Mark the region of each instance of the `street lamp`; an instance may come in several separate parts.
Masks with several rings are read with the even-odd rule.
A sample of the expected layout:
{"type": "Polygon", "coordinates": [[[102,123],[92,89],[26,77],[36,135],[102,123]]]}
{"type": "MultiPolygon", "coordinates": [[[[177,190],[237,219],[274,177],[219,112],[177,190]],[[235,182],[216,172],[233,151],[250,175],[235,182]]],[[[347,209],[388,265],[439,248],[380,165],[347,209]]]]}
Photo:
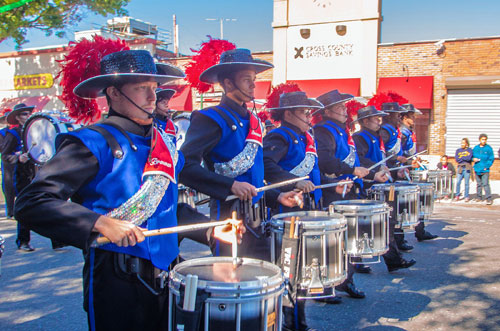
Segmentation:
{"type": "Polygon", "coordinates": [[[231,21],[237,21],[237,19],[231,18],[207,18],[204,20],[209,21],[217,21],[217,19],[220,23],[220,39],[223,39],[223,22],[226,21],[226,22],[231,21]]]}

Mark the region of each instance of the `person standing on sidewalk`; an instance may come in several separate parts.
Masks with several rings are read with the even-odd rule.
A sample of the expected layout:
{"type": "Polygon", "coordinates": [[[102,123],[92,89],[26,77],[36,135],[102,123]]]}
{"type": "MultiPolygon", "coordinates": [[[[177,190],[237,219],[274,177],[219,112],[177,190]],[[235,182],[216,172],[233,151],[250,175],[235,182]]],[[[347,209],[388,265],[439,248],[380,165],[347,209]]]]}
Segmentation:
{"type": "Polygon", "coordinates": [[[486,143],[488,138],[486,134],[483,133],[479,135],[479,144],[474,147],[473,152],[474,169],[477,183],[477,200],[482,201],[486,198],[488,206],[492,204],[491,191],[489,181],[489,174],[490,168],[494,161],[494,155],[491,146],[486,143]],[[484,189],[485,194],[483,198],[482,190],[484,189]]]}
{"type": "Polygon", "coordinates": [[[472,168],[472,156],[473,152],[470,146],[468,138],[463,138],[461,142],[461,148],[457,149],[455,155],[455,159],[457,163],[457,181],[455,193],[456,192],[455,201],[459,201],[460,197],[460,188],[462,179],[464,179],[464,183],[465,187],[464,192],[464,201],[467,202],[469,201],[469,185],[472,168]]]}

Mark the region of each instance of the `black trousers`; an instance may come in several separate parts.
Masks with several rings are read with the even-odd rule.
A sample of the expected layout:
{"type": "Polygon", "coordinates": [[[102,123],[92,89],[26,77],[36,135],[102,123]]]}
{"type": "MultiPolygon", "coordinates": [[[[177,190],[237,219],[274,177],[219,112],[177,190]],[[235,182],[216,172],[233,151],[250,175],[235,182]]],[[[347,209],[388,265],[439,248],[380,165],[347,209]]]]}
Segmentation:
{"type": "Polygon", "coordinates": [[[9,217],[13,217],[14,205],[15,198],[16,194],[14,182],[15,167],[16,166],[2,161],[2,188],[4,195],[5,199],[7,216],[9,217]]]}
{"type": "Polygon", "coordinates": [[[135,277],[121,271],[118,265],[116,253],[97,249],[90,249],[85,256],[85,263],[83,271],[84,283],[84,309],[88,314],[89,330],[166,330],[168,321],[168,290],[160,295],[155,295],[151,292],[135,277]]]}
{"type": "Polygon", "coordinates": [[[395,231],[395,227],[397,222],[395,220],[393,221],[394,217],[390,217],[389,222],[389,251],[383,255],[384,260],[387,266],[388,265],[400,264],[403,259],[401,252],[399,251],[398,246],[396,240],[395,231]]]}
{"type": "Polygon", "coordinates": [[[402,229],[398,228],[396,229],[394,234],[395,240],[399,248],[402,244],[403,244],[405,239],[404,238],[404,231],[402,229]]]}

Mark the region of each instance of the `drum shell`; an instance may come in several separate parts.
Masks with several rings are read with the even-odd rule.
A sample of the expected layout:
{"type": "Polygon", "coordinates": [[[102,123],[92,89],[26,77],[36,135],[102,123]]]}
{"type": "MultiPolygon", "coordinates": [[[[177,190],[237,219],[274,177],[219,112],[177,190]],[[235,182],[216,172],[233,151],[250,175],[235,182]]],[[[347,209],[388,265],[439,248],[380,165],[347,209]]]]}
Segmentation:
{"type": "Polygon", "coordinates": [[[405,229],[412,229],[419,223],[419,187],[414,184],[392,183],[394,184],[375,184],[370,188],[369,192],[371,199],[385,202],[393,209],[390,213],[390,222],[394,223],[398,228],[405,229]],[[394,201],[390,201],[389,197],[391,185],[394,187],[394,201]]]}
{"type": "Polygon", "coordinates": [[[441,199],[452,194],[452,175],[451,171],[447,170],[411,170],[410,173],[410,177],[412,181],[434,183],[435,192],[434,197],[436,199],[441,199]]]}
{"type": "Polygon", "coordinates": [[[347,256],[346,252],[347,232],[347,224],[345,219],[342,215],[319,211],[307,211],[303,212],[293,212],[274,215],[270,220],[271,236],[271,261],[276,264],[280,258],[285,223],[291,223],[291,216],[298,217],[298,221],[295,222],[296,226],[301,226],[302,230],[300,252],[301,256],[300,263],[300,273],[297,280],[298,298],[303,299],[309,299],[317,297],[307,295],[307,286],[310,280],[308,276],[307,268],[313,263],[313,259],[317,258],[320,264],[322,278],[321,281],[325,289],[325,293],[333,293],[333,287],[343,282],[347,276],[347,256]]]}
{"type": "Polygon", "coordinates": [[[177,148],[179,151],[185,141],[185,137],[188,129],[190,125],[190,118],[191,114],[189,113],[181,113],[175,116],[174,116],[172,120],[173,122],[176,126],[176,136],[177,148]]]}
{"type": "Polygon", "coordinates": [[[346,218],[347,224],[347,253],[353,257],[371,258],[375,256],[380,256],[387,252],[389,248],[389,214],[391,209],[386,203],[370,200],[347,200],[332,202],[329,207],[330,213],[337,213],[341,214],[346,218]],[[364,241],[365,233],[370,241],[369,249],[362,246],[367,243],[364,241]]]}
{"type": "MultiPolygon", "coordinates": [[[[257,270],[255,279],[241,282],[229,282],[221,280],[208,279],[202,275],[198,274],[198,293],[202,292],[208,295],[203,304],[203,323],[208,321],[208,325],[204,325],[206,330],[234,330],[238,329],[251,331],[256,330],[268,330],[270,321],[274,321],[274,327],[269,330],[280,330],[282,322],[281,310],[282,306],[282,297],[284,290],[284,277],[279,267],[268,262],[254,259],[241,258],[237,268],[251,268],[253,273],[257,270]],[[240,310],[240,314],[238,318],[238,310],[240,310]]],[[[224,277],[227,273],[217,272],[215,268],[217,264],[232,267],[232,257],[213,257],[189,260],[176,265],[169,275],[170,300],[169,307],[169,330],[177,330],[175,318],[173,311],[173,301],[181,307],[187,276],[185,269],[190,270],[203,269],[210,272],[208,268],[212,267],[214,275],[219,274],[224,277]]],[[[196,272],[188,272],[192,274],[197,274],[196,272]]]]}

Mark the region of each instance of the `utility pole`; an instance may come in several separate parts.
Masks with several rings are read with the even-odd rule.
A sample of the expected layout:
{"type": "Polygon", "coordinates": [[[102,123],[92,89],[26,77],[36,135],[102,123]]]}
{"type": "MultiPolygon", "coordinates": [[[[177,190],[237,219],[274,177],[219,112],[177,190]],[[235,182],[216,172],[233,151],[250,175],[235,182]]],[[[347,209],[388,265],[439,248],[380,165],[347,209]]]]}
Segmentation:
{"type": "Polygon", "coordinates": [[[223,22],[226,21],[237,21],[237,19],[231,18],[207,18],[204,20],[209,21],[217,21],[217,19],[220,23],[220,39],[223,39],[223,22]]]}
{"type": "Polygon", "coordinates": [[[178,30],[178,26],[176,22],[176,16],[174,13],[173,18],[173,35],[174,39],[173,41],[174,47],[174,51],[175,57],[178,57],[179,47],[179,41],[178,30]]]}

